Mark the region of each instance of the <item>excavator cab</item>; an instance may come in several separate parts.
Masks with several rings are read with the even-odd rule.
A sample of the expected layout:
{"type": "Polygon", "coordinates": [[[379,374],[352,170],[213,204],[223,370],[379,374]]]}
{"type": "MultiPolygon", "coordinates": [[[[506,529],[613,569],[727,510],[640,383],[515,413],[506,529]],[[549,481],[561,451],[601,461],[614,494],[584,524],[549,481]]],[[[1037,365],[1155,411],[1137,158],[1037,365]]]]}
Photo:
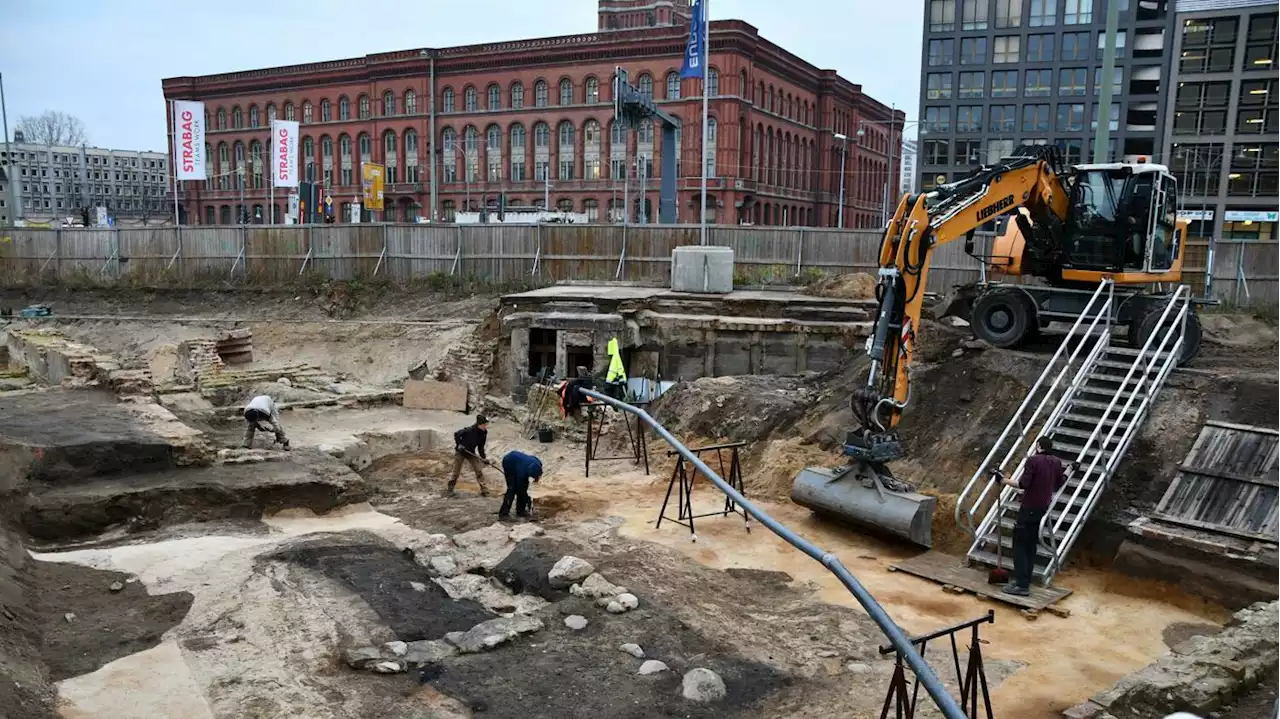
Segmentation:
{"type": "Polygon", "coordinates": [[[1178,252],[1178,235],[1176,226],[1177,182],[1164,166],[1151,164],[1108,163],[1076,166],[1070,185],[1071,202],[1065,229],[1065,256],[1062,269],[1118,273],[1160,274],[1169,270],[1178,252]]]}

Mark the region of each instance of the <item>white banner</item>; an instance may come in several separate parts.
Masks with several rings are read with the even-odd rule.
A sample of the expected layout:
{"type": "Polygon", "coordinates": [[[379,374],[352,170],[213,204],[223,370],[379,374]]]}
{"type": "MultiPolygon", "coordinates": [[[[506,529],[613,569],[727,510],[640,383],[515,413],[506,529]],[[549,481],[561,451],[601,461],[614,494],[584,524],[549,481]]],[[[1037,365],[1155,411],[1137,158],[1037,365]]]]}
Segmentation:
{"type": "Polygon", "coordinates": [[[299,184],[298,159],[298,145],[299,123],[295,121],[276,120],[272,122],[270,147],[271,151],[272,182],[274,187],[297,188],[299,184]]]}
{"type": "Polygon", "coordinates": [[[205,150],[205,124],[204,103],[189,101],[174,101],[173,106],[174,137],[173,146],[174,155],[173,159],[177,180],[205,180],[207,176],[205,150]]]}

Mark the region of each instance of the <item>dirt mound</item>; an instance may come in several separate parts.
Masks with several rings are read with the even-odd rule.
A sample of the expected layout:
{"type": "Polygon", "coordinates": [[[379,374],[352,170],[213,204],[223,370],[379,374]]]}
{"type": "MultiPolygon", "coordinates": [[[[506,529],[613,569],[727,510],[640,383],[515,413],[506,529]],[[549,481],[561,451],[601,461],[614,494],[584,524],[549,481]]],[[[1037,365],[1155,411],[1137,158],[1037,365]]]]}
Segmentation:
{"type": "Polygon", "coordinates": [[[768,437],[778,429],[794,423],[812,407],[819,393],[806,378],[765,375],[705,378],[679,384],[655,402],[653,415],[670,430],[680,436],[720,441],[757,441],[768,437]]]}
{"type": "Polygon", "coordinates": [[[865,273],[850,273],[830,276],[816,283],[805,290],[805,294],[822,297],[849,299],[871,299],[875,297],[876,282],[874,277],[865,273]]]}

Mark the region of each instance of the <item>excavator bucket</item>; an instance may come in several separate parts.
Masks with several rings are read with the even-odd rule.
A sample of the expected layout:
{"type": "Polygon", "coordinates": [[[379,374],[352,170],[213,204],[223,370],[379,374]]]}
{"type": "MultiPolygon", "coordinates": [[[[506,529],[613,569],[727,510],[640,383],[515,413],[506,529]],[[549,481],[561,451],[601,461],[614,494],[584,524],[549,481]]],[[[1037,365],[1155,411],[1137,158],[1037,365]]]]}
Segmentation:
{"type": "Polygon", "coordinates": [[[876,472],[866,465],[854,464],[849,467],[835,470],[819,467],[809,467],[802,470],[793,482],[791,497],[793,501],[818,513],[831,516],[874,531],[903,539],[927,548],[931,547],[931,524],[937,498],[913,492],[890,490],[876,472]]]}
{"type": "Polygon", "coordinates": [[[975,284],[970,284],[953,288],[952,292],[939,303],[938,310],[933,313],[934,319],[941,320],[947,317],[954,316],[969,322],[971,318],[971,312],[974,301],[980,290],[979,286],[975,284]]]}

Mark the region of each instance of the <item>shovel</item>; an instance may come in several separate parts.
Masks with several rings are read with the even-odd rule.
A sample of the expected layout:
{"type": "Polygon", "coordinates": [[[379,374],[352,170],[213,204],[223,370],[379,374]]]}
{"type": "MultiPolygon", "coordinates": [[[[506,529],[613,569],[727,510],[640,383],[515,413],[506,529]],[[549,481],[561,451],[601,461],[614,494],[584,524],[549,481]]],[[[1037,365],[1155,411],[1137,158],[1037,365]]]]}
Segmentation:
{"type": "MultiPolygon", "coordinates": [[[[1010,579],[1010,573],[1002,566],[1003,554],[1002,550],[1003,542],[1003,530],[1002,526],[1003,514],[1003,483],[997,495],[998,505],[996,530],[997,534],[997,559],[996,566],[988,573],[988,584],[1006,584],[1010,579]]],[[[995,470],[992,477],[1003,482],[1003,474],[999,470],[995,470]]]]}

